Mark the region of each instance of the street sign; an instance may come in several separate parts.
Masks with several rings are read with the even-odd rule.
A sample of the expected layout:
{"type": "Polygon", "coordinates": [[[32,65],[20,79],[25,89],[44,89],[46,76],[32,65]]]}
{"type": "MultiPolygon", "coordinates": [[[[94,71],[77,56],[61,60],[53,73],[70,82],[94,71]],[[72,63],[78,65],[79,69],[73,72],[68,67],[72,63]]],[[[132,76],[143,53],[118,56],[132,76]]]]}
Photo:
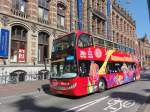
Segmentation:
{"type": "Polygon", "coordinates": [[[0,57],[7,58],[8,58],[9,44],[9,30],[7,29],[0,29],[0,57]]]}
{"type": "Polygon", "coordinates": [[[25,62],[25,49],[19,49],[18,60],[18,62],[23,62],[21,63],[25,62]]]}

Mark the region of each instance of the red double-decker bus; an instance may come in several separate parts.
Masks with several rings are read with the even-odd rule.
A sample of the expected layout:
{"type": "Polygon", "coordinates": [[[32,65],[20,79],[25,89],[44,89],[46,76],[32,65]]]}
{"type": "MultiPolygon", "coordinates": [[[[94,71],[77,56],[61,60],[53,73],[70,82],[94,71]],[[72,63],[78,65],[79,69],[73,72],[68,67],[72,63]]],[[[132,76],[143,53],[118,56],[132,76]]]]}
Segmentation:
{"type": "Polygon", "coordinates": [[[135,50],[131,48],[100,38],[81,31],[76,31],[69,34],[65,35],[60,38],[56,39],[53,43],[52,56],[50,86],[50,91],[55,94],[61,94],[75,96],[80,96],[92,93],[99,91],[103,91],[107,89],[133,81],[141,79],[140,78],[140,73],[138,64],[138,60],[135,54],[135,50]]]}

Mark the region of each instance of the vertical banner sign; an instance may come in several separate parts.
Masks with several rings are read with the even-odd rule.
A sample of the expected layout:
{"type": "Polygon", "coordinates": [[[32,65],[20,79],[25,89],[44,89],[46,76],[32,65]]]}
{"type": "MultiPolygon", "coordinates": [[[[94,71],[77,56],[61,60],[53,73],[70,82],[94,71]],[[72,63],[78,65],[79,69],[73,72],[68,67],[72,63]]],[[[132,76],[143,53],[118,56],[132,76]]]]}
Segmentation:
{"type": "Polygon", "coordinates": [[[7,58],[8,58],[9,44],[9,30],[5,29],[0,29],[0,57],[7,58]]]}
{"type": "Polygon", "coordinates": [[[83,8],[82,4],[82,0],[77,0],[77,5],[78,19],[78,29],[81,30],[82,30],[82,12],[83,14],[82,10],[83,12],[82,8],[83,8]]]}
{"type": "Polygon", "coordinates": [[[111,2],[110,4],[110,0],[107,0],[107,17],[111,16],[110,15],[111,10],[110,12],[111,9],[110,8],[111,2]]]}
{"type": "Polygon", "coordinates": [[[25,62],[25,50],[23,49],[19,49],[18,58],[18,62],[25,62]]]}
{"type": "Polygon", "coordinates": [[[111,40],[111,26],[110,28],[111,24],[110,22],[111,22],[110,18],[111,8],[111,1],[109,0],[107,0],[106,5],[107,3],[107,24],[106,22],[107,28],[106,26],[107,32],[107,39],[111,40]]]}

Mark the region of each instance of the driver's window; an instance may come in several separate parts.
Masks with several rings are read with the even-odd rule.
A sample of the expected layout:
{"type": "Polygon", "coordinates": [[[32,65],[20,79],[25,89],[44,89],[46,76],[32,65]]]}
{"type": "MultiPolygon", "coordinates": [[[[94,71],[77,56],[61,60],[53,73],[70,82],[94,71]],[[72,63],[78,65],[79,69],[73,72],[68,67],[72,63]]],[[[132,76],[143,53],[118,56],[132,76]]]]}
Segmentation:
{"type": "Polygon", "coordinates": [[[82,48],[84,47],[88,47],[92,45],[93,45],[92,39],[90,35],[86,34],[81,34],[78,41],[78,46],[82,48]]]}

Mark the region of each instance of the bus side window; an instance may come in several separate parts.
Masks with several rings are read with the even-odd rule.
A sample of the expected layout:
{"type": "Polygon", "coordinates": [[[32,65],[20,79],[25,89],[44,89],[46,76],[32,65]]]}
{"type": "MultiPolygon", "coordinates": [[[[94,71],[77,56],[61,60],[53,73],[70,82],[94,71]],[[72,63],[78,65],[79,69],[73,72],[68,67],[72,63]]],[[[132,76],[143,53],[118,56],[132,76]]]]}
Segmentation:
{"type": "Polygon", "coordinates": [[[83,42],[80,38],[78,41],[78,46],[82,48],[83,46],[83,42]]]}
{"type": "Polygon", "coordinates": [[[106,74],[107,74],[111,73],[110,72],[109,62],[106,67],[106,72],[105,70],[106,74]]]}

